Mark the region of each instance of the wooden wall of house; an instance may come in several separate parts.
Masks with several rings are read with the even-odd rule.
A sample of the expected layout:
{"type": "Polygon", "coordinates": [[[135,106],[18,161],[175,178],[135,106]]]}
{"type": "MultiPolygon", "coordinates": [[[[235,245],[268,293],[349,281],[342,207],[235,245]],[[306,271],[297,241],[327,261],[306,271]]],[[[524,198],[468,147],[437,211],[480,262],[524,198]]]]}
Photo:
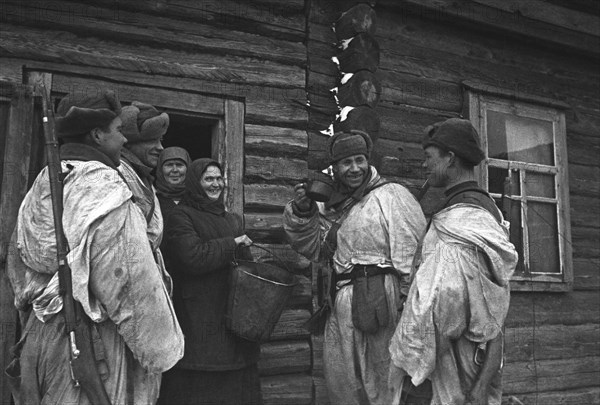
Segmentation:
{"type": "MultiPolygon", "coordinates": [[[[461,115],[465,103],[462,81],[472,80],[524,94],[549,98],[566,103],[571,107],[566,113],[572,236],[574,272],[573,290],[567,293],[513,292],[506,333],[506,364],[504,374],[504,389],[506,400],[512,395],[527,404],[576,403],[597,403],[600,399],[600,162],[600,75],[598,71],[598,17],[592,15],[590,2],[528,1],[537,14],[518,2],[478,1],[455,3],[451,1],[410,1],[378,0],[375,8],[377,19],[376,39],[381,48],[381,62],[377,75],[383,86],[381,99],[376,109],[382,123],[376,148],[383,156],[380,171],[414,189],[423,183],[421,139],[424,127],[437,121],[461,115]],[[403,152],[395,153],[396,146],[403,146],[403,152]]],[[[315,107],[310,116],[310,125],[322,130],[332,120],[334,105],[324,90],[336,84],[336,68],[328,60],[334,52],[331,42],[336,40],[328,27],[340,16],[338,10],[331,10],[331,2],[314,1],[309,20],[309,84],[315,107]]],[[[324,139],[318,133],[309,132],[309,167],[323,167],[324,139]]],[[[421,204],[429,214],[440,197],[439,191],[431,190],[421,204]]]]}
{"type": "MultiPolygon", "coordinates": [[[[244,172],[243,183],[245,223],[249,235],[254,241],[272,248],[298,276],[299,282],[269,342],[262,344],[260,367],[265,404],[310,404],[312,400],[312,383],[310,372],[312,362],[310,337],[300,325],[310,316],[311,294],[308,262],[301,259],[285,245],[281,225],[283,206],[292,196],[293,184],[306,176],[307,159],[306,60],[306,21],[304,0],[263,0],[255,2],[229,0],[177,1],[141,1],[125,0],[26,2],[9,0],[2,4],[0,39],[0,79],[20,83],[26,79],[22,69],[49,72],[60,78],[55,84],[65,90],[82,91],[96,81],[112,84],[131,97],[137,94],[170,94],[169,104],[176,106],[180,95],[183,111],[189,106],[190,95],[200,94],[242,100],[245,104],[244,172]],[[146,93],[137,93],[142,86],[146,93]]],[[[0,401],[8,404],[5,391],[0,401]]],[[[257,249],[256,255],[266,255],[257,249]]]]}

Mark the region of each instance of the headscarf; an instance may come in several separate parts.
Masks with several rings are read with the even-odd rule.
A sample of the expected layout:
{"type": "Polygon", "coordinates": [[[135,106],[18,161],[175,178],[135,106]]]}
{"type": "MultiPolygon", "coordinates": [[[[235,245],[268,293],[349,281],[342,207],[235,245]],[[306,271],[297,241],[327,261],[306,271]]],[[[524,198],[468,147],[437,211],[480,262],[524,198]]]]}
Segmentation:
{"type": "Polygon", "coordinates": [[[225,214],[224,199],[224,193],[223,191],[217,200],[211,200],[207,195],[201,185],[201,179],[208,166],[217,166],[222,173],[221,165],[215,160],[208,158],[200,158],[192,162],[188,169],[185,181],[185,187],[186,189],[182,203],[184,205],[190,206],[199,210],[204,211],[221,216],[225,214]]]}
{"type": "Polygon", "coordinates": [[[186,187],[185,182],[183,182],[177,185],[173,185],[167,182],[162,169],[164,165],[167,161],[177,159],[182,161],[189,170],[191,160],[187,151],[180,147],[168,147],[162,151],[158,161],[156,172],[156,184],[157,194],[172,199],[181,200],[184,196],[186,187]]]}

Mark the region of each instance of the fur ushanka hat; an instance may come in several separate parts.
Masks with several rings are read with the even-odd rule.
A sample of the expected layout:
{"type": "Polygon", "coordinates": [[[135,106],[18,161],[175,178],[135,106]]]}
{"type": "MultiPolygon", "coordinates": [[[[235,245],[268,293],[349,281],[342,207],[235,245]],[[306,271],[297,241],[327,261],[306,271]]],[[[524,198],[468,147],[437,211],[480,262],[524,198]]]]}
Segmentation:
{"type": "Polygon", "coordinates": [[[167,131],[169,124],[169,118],[168,114],[159,112],[156,108],[151,105],[136,101],[133,101],[131,105],[123,107],[120,115],[123,122],[122,132],[130,144],[138,142],[160,139],[167,131]]]}
{"type": "Polygon", "coordinates": [[[365,155],[369,160],[373,146],[371,138],[366,132],[358,130],[351,130],[349,131],[338,132],[328,139],[328,152],[330,165],[347,157],[360,154],[365,155]]]}
{"type": "Polygon", "coordinates": [[[454,153],[472,166],[476,166],[485,158],[485,154],[480,146],[479,137],[476,130],[469,120],[457,118],[451,118],[444,121],[433,124],[425,129],[426,134],[423,143],[423,149],[433,145],[454,153]]]}
{"type": "Polygon", "coordinates": [[[73,93],[66,96],[61,100],[56,110],[55,127],[57,137],[61,138],[74,137],[84,135],[88,133],[95,128],[103,128],[109,125],[121,112],[121,105],[114,91],[106,90],[99,94],[89,95],[73,93]]]}

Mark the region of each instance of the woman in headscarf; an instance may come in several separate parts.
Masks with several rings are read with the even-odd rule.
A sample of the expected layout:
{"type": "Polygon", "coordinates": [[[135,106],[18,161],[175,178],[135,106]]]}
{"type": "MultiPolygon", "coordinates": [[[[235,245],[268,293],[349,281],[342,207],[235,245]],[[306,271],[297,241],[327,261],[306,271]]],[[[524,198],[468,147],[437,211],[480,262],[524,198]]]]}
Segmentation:
{"type": "Polygon", "coordinates": [[[262,399],[257,364],[259,356],[259,344],[239,338],[226,328],[224,321],[229,291],[228,281],[234,257],[250,258],[248,247],[253,242],[244,233],[240,216],[225,211],[223,200],[224,182],[220,164],[212,159],[204,158],[193,161],[188,170],[185,182],[186,190],[182,202],[171,211],[165,234],[166,251],[172,259],[171,274],[174,280],[174,303],[176,312],[186,339],[184,358],[164,376],[160,397],[162,403],[177,404],[262,404],[262,399]]]}
{"type": "Polygon", "coordinates": [[[158,160],[155,185],[157,190],[156,192],[165,221],[172,210],[182,199],[185,192],[185,179],[187,170],[190,164],[190,157],[187,151],[180,147],[170,147],[163,150],[158,160]]]}

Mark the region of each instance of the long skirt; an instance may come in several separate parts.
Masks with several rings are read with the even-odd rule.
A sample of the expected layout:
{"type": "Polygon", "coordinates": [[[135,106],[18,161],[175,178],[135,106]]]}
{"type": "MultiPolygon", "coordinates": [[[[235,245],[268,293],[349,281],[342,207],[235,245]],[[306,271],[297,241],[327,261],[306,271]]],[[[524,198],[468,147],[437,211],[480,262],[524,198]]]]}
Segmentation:
{"type": "Polygon", "coordinates": [[[165,405],[262,405],[262,397],[257,364],[239,370],[221,371],[203,371],[174,368],[164,373],[158,404],[165,405]]]}

